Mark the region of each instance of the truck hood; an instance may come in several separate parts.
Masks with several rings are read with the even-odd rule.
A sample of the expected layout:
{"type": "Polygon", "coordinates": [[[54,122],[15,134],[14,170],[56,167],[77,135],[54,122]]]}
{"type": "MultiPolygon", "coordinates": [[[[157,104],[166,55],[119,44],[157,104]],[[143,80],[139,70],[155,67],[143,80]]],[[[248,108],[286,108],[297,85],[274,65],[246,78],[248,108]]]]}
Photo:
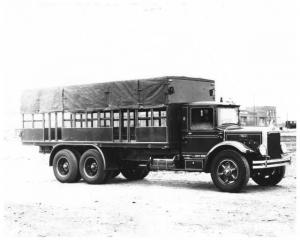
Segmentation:
{"type": "Polygon", "coordinates": [[[276,127],[272,126],[266,127],[248,126],[230,126],[226,128],[220,128],[218,129],[222,130],[226,132],[241,133],[256,133],[260,132],[261,133],[276,132],[280,132],[280,130],[276,127]]]}
{"type": "Polygon", "coordinates": [[[230,126],[230,127],[223,129],[225,137],[225,140],[230,141],[236,141],[240,142],[254,150],[256,150],[260,144],[263,144],[267,146],[268,136],[269,133],[275,133],[280,131],[272,127],[242,127],[230,126]]]}

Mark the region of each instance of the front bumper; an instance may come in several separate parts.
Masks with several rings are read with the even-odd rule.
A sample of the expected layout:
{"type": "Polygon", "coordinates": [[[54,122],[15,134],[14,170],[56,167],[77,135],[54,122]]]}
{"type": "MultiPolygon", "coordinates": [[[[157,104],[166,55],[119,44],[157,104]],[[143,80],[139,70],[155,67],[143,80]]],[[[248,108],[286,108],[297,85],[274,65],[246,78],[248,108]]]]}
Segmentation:
{"type": "Polygon", "coordinates": [[[252,163],[252,169],[260,169],[271,168],[285,166],[289,164],[291,164],[291,156],[289,155],[282,155],[282,158],[276,159],[266,159],[268,158],[261,160],[253,160],[252,163]]]}

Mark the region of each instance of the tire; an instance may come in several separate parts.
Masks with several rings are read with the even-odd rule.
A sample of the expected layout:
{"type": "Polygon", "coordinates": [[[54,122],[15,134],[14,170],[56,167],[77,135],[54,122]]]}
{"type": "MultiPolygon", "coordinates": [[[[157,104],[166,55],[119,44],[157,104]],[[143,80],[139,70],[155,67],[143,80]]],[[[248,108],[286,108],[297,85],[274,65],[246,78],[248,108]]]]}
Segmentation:
{"type": "Polygon", "coordinates": [[[242,190],[249,180],[250,174],[250,168],[246,158],[236,151],[230,150],[223,150],[215,156],[216,157],[212,160],[211,171],[211,177],[216,187],[222,191],[227,192],[238,192],[242,190]]]}
{"type": "Polygon", "coordinates": [[[150,171],[149,167],[135,167],[137,168],[129,169],[125,169],[121,170],[121,172],[124,177],[129,180],[139,180],[143,179],[148,175],[150,171]]]}
{"type": "Polygon", "coordinates": [[[102,184],[106,182],[107,180],[107,173],[105,170],[105,160],[103,156],[97,150],[93,149],[88,149],[90,150],[85,151],[82,155],[79,162],[79,169],[81,176],[87,183],[92,184],[102,184]]]}
{"type": "Polygon", "coordinates": [[[274,186],[276,185],[284,178],[285,174],[286,167],[284,166],[282,167],[265,169],[254,172],[252,177],[253,181],[259,185],[264,186],[274,186]]]}
{"type": "Polygon", "coordinates": [[[76,154],[79,154],[68,149],[64,149],[59,151],[55,154],[53,161],[53,168],[54,174],[57,180],[63,183],[71,183],[76,182],[80,179],[79,176],[80,176],[78,166],[78,160],[76,154]]]}
{"type": "Polygon", "coordinates": [[[81,175],[79,169],[79,163],[81,156],[80,152],[75,149],[70,150],[75,154],[77,161],[78,166],[78,170],[77,177],[76,177],[74,182],[79,182],[77,181],[81,180],[81,175]]]}

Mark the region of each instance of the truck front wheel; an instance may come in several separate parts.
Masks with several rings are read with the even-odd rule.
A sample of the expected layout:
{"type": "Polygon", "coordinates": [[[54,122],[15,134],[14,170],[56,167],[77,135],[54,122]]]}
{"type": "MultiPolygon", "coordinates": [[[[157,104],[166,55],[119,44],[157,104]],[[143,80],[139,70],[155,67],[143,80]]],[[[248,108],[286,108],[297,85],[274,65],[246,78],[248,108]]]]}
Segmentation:
{"type": "Polygon", "coordinates": [[[101,154],[95,149],[89,149],[83,153],[80,159],[79,166],[80,173],[82,177],[87,183],[92,184],[101,184],[106,182],[107,180],[107,172],[105,169],[105,160],[101,154]]]}
{"type": "Polygon", "coordinates": [[[272,168],[259,170],[253,173],[252,180],[255,182],[259,185],[264,186],[274,186],[280,182],[284,177],[285,173],[285,166],[282,167],[274,168],[272,168]]]}
{"type": "Polygon", "coordinates": [[[135,167],[137,168],[129,169],[125,169],[121,170],[122,175],[127,179],[130,180],[140,180],[146,177],[149,173],[150,172],[149,167],[135,167]]]}
{"type": "Polygon", "coordinates": [[[212,160],[211,169],[211,177],[216,187],[225,192],[239,192],[247,183],[249,179],[250,175],[250,168],[246,158],[236,151],[230,150],[223,150],[215,156],[216,157],[212,160]]]}
{"type": "Polygon", "coordinates": [[[77,158],[79,153],[72,151],[68,149],[62,149],[55,154],[53,161],[53,168],[54,174],[57,180],[63,183],[68,183],[77,182],[80,178],[80,176],[78,168],[78,160],[77,158]]]}

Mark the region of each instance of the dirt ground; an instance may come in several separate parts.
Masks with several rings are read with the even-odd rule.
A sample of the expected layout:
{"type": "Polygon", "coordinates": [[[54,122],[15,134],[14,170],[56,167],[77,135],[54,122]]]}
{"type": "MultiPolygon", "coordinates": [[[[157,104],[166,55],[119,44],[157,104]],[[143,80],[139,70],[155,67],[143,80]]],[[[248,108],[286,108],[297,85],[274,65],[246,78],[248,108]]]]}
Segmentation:
{"type": "Polygon", "coordinates": [[[181,237],[210,236],[217,239],[221,237],[264,237],[293,236],[295,230],[296,206],[296,184],[295,153],[293,155],[293,164],[288,166],[286,176],[278,186],[272,187],[263,187],[256,185],[251,179],[243,192],[236,194],[219,192],[213,185],[209,174],[200,173],[170,172],[151,172],[145,180],[132,182],[127,181],[121,176],[104,185],[89,185],[82,182],[71,184],[61,184],[55,180],[52,170],[48,165],[48,155],[38,154],[38,147],[28,146],[22,146],[17,142],[6,141],[1,156],[2,196],[4,216],[4,235],[11,237],[17,236],[30,237],[67,237],[71,236],[82,237],[96,236],[103,238],[160,238],[164,236],[181,237]]]}

